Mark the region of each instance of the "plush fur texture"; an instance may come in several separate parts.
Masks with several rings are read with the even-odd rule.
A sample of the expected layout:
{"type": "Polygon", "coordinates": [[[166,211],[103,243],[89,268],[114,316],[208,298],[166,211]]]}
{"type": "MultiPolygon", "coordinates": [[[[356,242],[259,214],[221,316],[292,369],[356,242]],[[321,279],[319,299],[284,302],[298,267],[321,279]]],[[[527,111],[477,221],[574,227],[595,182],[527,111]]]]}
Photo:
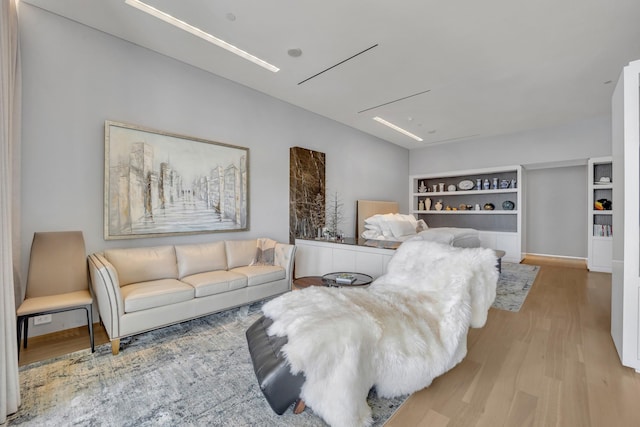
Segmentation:
{"type": "Polygon", "coordinates": [[[379,396],[386,397],[405,395],[429,386],[433,379],[457,365],[466,356],[466,338],[469,327],[482,327],[486,321],[488,310],[494,300],[498,273],[496,269],[497,258],[492,250],[479,248],[463,249],[426,241],[410,241],[400,245],[389,264],[387,273],[379,278],[367,289],[312,287],[286,294],[267,303],[263,308],[264,315],[275,320],[268,333],[288,337],[288,343],[283,348],[294,373],[303,372],[306,378],[301,394],[305,402],[331,426],[367,426],[371,424],[371,410],[365,401],[369,391],[374,385],[379,396]]]}

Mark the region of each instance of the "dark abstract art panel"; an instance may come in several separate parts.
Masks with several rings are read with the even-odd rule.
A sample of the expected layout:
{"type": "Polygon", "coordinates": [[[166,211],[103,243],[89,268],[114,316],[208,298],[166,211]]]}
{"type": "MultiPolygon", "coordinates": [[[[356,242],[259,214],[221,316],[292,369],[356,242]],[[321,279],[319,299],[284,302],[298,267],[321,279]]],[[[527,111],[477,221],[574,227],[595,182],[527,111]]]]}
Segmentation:
{"type": "Polygon", "coordinates": [[[317,238],[318,230],[325,226],[325,153],[299,147],[290,147],[290,154],[290,243],[294,243],[295,238],[317,238]]]}

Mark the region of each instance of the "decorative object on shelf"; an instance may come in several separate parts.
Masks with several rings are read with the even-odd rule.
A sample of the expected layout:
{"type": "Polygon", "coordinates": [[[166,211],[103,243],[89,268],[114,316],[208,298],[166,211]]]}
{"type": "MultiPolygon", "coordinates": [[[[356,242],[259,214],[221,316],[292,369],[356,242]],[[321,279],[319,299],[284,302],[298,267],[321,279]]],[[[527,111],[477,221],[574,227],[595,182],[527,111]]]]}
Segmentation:
{"type": "Polygon", "coordinates": [[[507,200],[502,203],[502,208],[505,210],[512,210],[516,207],[515,206],[514,202],[507,200]]]}
{"type": "Polygon", "coordinates": [[[424,204],[423,200],[420,200],[418,203],[418,209],[419,211],[423,211],[424,209],[424,204]]]}
{"type": "Polygon", "coordinates": [[[485,178],[484,180],[483,187],[484,190],[489,190],[490,188],[490,183],[489,179],[485,178]]]}
{"type": "Polygon", "coordinates": [[[438,186],[437,184],[433,184],[432,186],[433,190],[433,192],[437,192],[438,190],[438,186]]]}
{"type": "Polygon", "coordinates": [[[450,192],[455,192],[457,189],[456,185],[452,184],[448,186],[447,189],[450,192]]]}
{"type": "Polygon", "coordinates": [[[598,199],[598,200],[594,202],[594,209],[597,210],[611,210],[612,208],[612,203],[610,200],[606,199],[598,199]]]}
{"type": "Polygon", "coordinates": [[[467,210],[467,205],[465,204],[460,204],[458,207],[459,210],[467,210]]]}
{"type": "Polygon", "coordinates": [[[328,230],[330,238],[337,238],[339,230],[339,226],[344,218],[344,214],[343,210],[344,206],[342,202],[339,197],[337,192],[335,192],[332,198],[327,201],[326,214],[326,226],[328,230]]]}
{"type": "Polygon", "coordinates": [[[474,184],[473,181],[469,180],[463,180],[458,184],[458,188],[461,190],[471,190],[474,188],[474,184]]]}
{"type": "Polygon", "coordinates": [[[484,210],[494,210],[495,208],[494,204],[492,203],[485,203],[484,206],[484,210]]]}
{"type": "Polygon", "coordinates": [[[502,179],[500,182],[500,187],[501,189],[505,189],[509,188],[510,183],[509,180],[505,179],[502,179]]]}
{"type": "Polygon", "coordinates": [[[478,204],[475,205],[475,210],[479,211],[480,209],[481,211],[480,206],[479,204],[478,204]]]}
{"type": "Polygon", "coordinates": [[[498,189],[498,178],[494,177],[492,181],[492,189],[498,189]]]}
{"type": "Polygon", "coordinates": [[[435,204],[435,210],[437,211],[441,211],[443,209],[443,205],[442,200],[438,200],[435,204]]]}
{"type": "Polygon", "coordinates": [[[482,190],[482,180],[479,178],[477,178],[476,181],[476,190],[482,190]]]}
{"type": "Polygon", "coordinates": [[[516,183],[517,183],[516,179],[512,179],[511,182],[511,188],[515,189],[516,187],[516,183]]]}
{"type": "Polygon", "coordinates": [[[604,176],[600,178],[598,182],[600,184],[610,184],[611,182],[611,178],[609,177],[604,176]]]}
{"type": "Polygon", "coordinates": [[[431,209],[431,206],[432,202],[431,198],[426,198],[424,201],[424,210],[428,210],[427,211],[431,209]]]}
{"type": "Polygon", "coordinates": [[[425,193],[427,191],[427,187],[425,186],[424,181],[421,181],[420,186],[418,188],[418,192],[421,193],[425,193]]]}
{"type": "Polygon", "coordinates": [[[446,184],[442,183],[437,184],[439,185],[439,190],[440,192],[444,192],[445,185],[446,184]]]}

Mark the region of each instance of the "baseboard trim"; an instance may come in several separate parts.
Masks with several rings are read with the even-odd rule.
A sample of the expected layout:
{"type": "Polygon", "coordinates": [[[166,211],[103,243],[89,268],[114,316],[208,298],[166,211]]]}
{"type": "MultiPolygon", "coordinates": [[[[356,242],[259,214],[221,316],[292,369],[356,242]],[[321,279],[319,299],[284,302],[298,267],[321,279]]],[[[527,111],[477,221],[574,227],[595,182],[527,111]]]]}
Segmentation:
{"type": "Polygon", "coordinates": [[[532,253],[524,253],[525,257],[542,257],[546,258],[563,259],[581,261],[587,262],[587,258],[585,257],[575,257],[571,256],[555,255],[546,254],[532,253]]]}
{"type": "Polygon", "coordinates": [[[543,254],[525,253],[524,261],[527,263],[553,265],[570,267],[583,269],[587,269],[587,258],[563,256],[543,254]]]}

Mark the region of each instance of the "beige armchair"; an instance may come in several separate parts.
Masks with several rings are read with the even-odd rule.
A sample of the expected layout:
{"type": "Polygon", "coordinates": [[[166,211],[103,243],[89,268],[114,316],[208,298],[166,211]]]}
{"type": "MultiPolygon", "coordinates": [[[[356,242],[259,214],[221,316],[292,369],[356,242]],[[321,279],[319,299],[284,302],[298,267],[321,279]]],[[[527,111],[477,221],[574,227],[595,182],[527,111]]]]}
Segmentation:
{"type": "Polygon", "coordinates": [[[36,232],[33,239],[29,264],[25,299],[17,310],[17,325],[18,355],[20,350],[22,333],[24,328],[24,348],[27,348],[28,326],[28,319],[32,317],[80,309],[86,310],[90,339],[91,351],[94,351],[93,321],[92,312],[93,299],[89,290],[87,258],[82,231],[70,231],[68,232],[36,232]]]}

